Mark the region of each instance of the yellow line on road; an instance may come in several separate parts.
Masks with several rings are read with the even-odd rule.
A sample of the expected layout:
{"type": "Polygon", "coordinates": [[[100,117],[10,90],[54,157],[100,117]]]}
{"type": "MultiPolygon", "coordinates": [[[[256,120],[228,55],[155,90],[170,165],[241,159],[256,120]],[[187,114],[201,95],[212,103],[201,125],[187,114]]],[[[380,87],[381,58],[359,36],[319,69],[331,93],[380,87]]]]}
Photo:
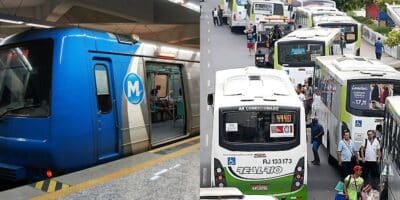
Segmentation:
{"type": "Polygon", "coordinates": [[[195,136],[197,137],[194,137],[184,140],[178,142],[165,146],[158,148],[148,151],[149,153],[153,153],[157,152],[170,148],[183,144],[189,142],[193,141],[197,139],[199,139],[200,136],[195,136]]]}
{"type": "Polygon", "coordinates": [[[136,165],[131,167],[125,168],[121,170],[108,174],[102,177],[97,178],[75,185],[65,189],[59,190],[55,192],[51,193],[32,198],[31,200],[39,200],[56,199],[64,197],[70,194],[78,192],[88,188],[108,182],[128,175],[151,167],[161,162],[187,154],[199,148],[199,144],[197,144],[177,151],[158,158],[153,159],[136,165]]]}

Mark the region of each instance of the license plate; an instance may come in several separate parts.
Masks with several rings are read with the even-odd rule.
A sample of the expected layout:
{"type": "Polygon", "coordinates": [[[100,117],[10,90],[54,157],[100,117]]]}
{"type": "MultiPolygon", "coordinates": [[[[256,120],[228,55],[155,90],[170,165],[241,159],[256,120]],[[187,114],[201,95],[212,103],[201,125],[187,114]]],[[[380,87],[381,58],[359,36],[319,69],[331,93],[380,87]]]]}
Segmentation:
{"type": "Polygon", "coordinates": [[[266,184],[254,184],[256,185],[251,185],[252,190],[255,191],[268,190],[268,188],[266,184]]]}

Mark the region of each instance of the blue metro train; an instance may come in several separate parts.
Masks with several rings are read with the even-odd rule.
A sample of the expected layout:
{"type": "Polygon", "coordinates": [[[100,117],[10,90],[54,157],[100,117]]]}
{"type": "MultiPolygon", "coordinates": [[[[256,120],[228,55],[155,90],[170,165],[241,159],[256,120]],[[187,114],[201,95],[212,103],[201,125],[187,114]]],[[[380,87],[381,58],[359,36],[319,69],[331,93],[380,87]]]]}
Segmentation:
{"type": "Polygon", "coordinates": [[[127,36],[78,28],[58,28],[43,30],[32,30],[11,36],[3,40],[0,47],[0,180],[16,181],[23,180],[35,180],[81,169],[144,151],[169,142],[199,134],[199,65],[200,54],[198,50],[175,47],[157,43],[141,42],[127,36]]]}

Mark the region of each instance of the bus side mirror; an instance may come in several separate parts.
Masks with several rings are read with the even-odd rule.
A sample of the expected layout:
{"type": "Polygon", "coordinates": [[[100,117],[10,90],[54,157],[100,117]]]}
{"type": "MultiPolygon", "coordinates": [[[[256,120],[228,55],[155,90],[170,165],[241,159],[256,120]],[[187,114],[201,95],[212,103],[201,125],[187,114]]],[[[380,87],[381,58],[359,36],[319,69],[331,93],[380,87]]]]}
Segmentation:
{"type": "Polygon", "coordinates": [[[213,94],[208,94],[207,99],[207,104],[211,106],[212,104],[213,106],[213,94]]]}

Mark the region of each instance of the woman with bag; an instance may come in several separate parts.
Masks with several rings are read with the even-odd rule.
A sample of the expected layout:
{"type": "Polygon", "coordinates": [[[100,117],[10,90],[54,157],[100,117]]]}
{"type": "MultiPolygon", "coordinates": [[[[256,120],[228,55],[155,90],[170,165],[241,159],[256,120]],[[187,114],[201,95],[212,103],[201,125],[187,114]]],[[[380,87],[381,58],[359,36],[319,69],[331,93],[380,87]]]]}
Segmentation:
{"type": "Polygon", "coordinates": [[[355,164],[358,164],[358,151],[356,150],[354,142],[350,139],[350,134],[349,130],[344,130],[343,139],[339,142],[338,147],[337,154],[338,160],[338,164],[341,168],[342,178],[346,177],[352,173],[352,169],[355,164]]]}
{"type": "Polygon", "coordinates": [[[344,186],[343,190],[345,194],[347,200],[357,200],[362,199],[361,194],[364,182],[363,178],[361,176],[362,170],[361,166],[357,165],[353,167],[354,173],[354,174],[349,175],[345,178],[344,182],[344,186]]]}

